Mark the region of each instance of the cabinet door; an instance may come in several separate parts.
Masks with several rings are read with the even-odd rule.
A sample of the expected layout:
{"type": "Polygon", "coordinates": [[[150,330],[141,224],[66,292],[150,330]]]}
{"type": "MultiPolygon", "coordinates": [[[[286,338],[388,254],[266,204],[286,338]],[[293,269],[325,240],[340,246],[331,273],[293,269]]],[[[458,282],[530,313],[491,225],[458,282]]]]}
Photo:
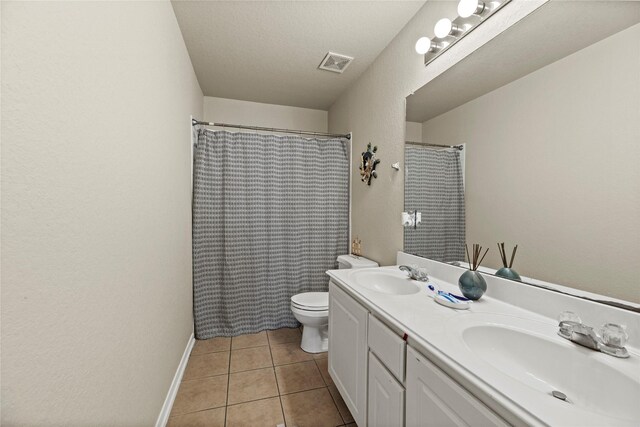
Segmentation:
{"type": "Polygon", "coordinates": [[[358,425],[367,426],[366,414],[367,396],[367,325],[368,311],[362,306],[333,283],[329,285],[329,353],[328,370],[338,390],[358,425]]]}
{"type": "Polygon", "coordinates": [[[407,350],[406,393],[406,427],[429,426],[445,427],[454,426],[506,426],[507,424],[480,401],[463,388],[425,357],[408,346],[407,350]]]}
{"type": "Polygon", "coordinates": [[[404,424],[404,400],[405,390],[388,370],[383,365],[371,351],[369,354],[368,399],[368,427],[402,427],[404,424]]]}

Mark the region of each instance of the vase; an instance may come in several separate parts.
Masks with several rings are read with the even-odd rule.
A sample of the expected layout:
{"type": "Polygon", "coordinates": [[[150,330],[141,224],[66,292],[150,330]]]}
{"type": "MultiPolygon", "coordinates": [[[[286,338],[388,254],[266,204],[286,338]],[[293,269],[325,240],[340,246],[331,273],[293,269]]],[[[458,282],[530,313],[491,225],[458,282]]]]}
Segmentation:
{"type": "Polygon", "coordinates": [[[500,277],[517,281],[521,281],[521,278],[517,272],[511,268],[503,267],[498,270],[495,274],[500,277]]]}
{"type": "Polygon", "coordinates": [[[485,279],[476,271],[468,270],[460,276],[458,283],[460,291],[462,292],[463,296],[471,300],[476,300],[480,299],[487,289],[487,285],[485,279]]]}

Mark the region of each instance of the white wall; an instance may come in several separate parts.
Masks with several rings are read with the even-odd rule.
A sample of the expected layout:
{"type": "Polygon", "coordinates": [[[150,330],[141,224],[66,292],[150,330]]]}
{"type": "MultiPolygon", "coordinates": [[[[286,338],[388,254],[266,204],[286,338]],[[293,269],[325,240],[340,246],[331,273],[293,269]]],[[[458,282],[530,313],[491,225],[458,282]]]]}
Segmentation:
{"type": "MultiPolygon", "coordinates": [[[[317,132],[327,132],[328,124],[328,111],[245,101],[207,96],[204,100],[204,108],[202,120],[207,121],[243,125],[286,129],[305,130],[317,132]]],[[[238,129],[226,128],[232,132],[238,129]]]]}
{"type": "Polygon", "coordinates": [[[2,2],[2,326],[2,425],[151,425],[155,422],[192,329],[190,198],[190,115],[202,116],[202,97],[170,2],[2,2]]]}
{"type": "Polygon", "coordinates": [[[406,123],[405,138],[406,141],[419,142],[423,140],[422,135],[422,123],[415,122],[411,122],[407,121],[406,123]]]}
{"type": "Polygon", "coordinates": [[[369,187],[360,181],[358,166],[359,156],[354,156],[352,167],[352,235],[362,238],[363,255],[385,265],[394,264],[397,251],[403,248],[403,231],[400,218],[404,202],[404,174],[393,170],[390,165],[396,162],[404,164],[405,118],[405,98],[482,45],[543,4],[547,0],[527,0],[508,4],[503,9],[426,67],[423,62],[423,57],[415,53],[414,46],[417,39],[422,36],[433,36],[432,27],[442,17],[454,18],[457,13],[457,1],[428,1],[384,50],[367,70],[334,104],[329,111],[329,131],[336,133],[353,132],[353,153],[358,154],[365,150],[368,142],[378,146],[377,157],[383,161],[377,168],[378,176],[369,187]]]}
{"type": "Polygon", "coordinates": [[[640,287],[637,282],[636,269],[640,244],[640,89],[640,23],[616,34],[423,124],[423,138],[432,142],[451,144],[467,143],[468,152],[466,201],[467,241],[492,245],[484,264],[494,268],[502,267],[494,242],[501,241],[520,244],[514,268],[523,275],[640,303],[640,287]]]}

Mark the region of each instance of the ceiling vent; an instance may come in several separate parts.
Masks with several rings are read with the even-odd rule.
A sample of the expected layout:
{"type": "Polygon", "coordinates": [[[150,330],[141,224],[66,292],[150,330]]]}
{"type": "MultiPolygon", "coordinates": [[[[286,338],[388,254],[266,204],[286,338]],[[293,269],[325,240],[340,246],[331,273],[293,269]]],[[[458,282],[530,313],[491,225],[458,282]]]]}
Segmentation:
{"type": "Polygon", "coordinates": [[[343,55],[330,52],[329,51],[318,67],[319,69],[339,73],[343,73],[344,71],[349,65],[353,60],[353,58],[348,56],[343,55]]]}

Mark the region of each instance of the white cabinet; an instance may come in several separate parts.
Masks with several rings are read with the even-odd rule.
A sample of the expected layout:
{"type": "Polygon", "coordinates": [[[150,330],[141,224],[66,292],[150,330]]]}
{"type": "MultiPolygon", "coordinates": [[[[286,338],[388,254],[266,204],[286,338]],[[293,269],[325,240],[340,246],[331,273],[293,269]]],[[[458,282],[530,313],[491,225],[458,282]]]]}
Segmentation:
{"type": "Polygon", "coordinates": [[[329,290],[329,353],[328,370],[334,382],[356,422],[360,426],[367,426],[367,359],[368,355],[367,336],[367,323],[368,311],[352,298],[330,281],[329,290]]]}
{"type": "Polygon", "coordinates": [[[429,426],[445,427],[452,426],[506,426],[507,424],[476,398],[463,388],[425,357],[408,346],[407,350],[406,391],[406,427],[429,426]]]}
{"type": "Polygon", "coordinates": [[[406,342],[389,328],[373,316],[369,314],[368,333],[368,345],[370,349],[390,372],[401,382],[404,382],[405,366],[405,352],[406,342]]]}
{"type": "Polygon", "coordinates": [[[377,358],[373,353],[369,353],[368,416],[368,427],[400,427],[404,425],[404,398],[405,390],[402,386],[377,358]]]}

